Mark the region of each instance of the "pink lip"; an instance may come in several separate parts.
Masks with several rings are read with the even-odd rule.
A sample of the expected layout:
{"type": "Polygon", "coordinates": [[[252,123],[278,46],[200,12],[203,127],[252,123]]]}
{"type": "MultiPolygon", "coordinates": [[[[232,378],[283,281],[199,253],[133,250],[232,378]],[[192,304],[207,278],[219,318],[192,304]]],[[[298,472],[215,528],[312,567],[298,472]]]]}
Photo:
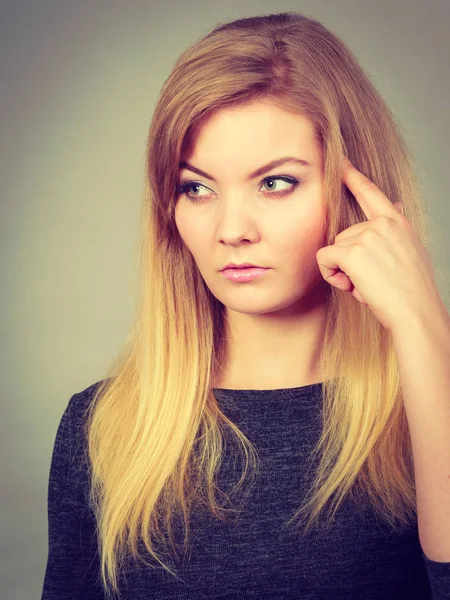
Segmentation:
{"type": "Polygon", "coordinates": [[[256,265],[248,263],[243,263],[239,265],[232,263],[227,264],[222,270],[229,269],[233,269],[252,268],[265,268],[258,265],[256,265]]]}
{"type": "Polygon", "coordinates": [[[221,273],[228,279],[232,281],[239,282],[246,282],[251,281],[256,278],[261,276],[265,273],[270,270],[269,268],[253,267],[248,267],[246,268],[230,268],[222,270],[221,273]]]}

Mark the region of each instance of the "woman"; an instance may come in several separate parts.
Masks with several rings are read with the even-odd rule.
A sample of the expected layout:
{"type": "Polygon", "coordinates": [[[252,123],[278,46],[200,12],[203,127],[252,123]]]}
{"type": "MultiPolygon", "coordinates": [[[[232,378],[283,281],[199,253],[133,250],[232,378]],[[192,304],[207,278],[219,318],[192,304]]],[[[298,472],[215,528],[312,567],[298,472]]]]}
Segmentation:
{"type": "Polygon", "coordinates": [[[141,289],[139,306],[128,342],[104,379],[70,398],[57,432],[49,477],[49,552],[42,599],[153,598],[439,598],[450,593],[450,556],[436,534],[436,511],[415,496],[425,487],[417,449],[427,430],[418,426],[417,392],[411,391],[406,319],[399,318],[401,304],[411,323],[431,310],[439,349],[449,345],[448,313],[435,285],[428,257],[424,209],[411,158],[394,117],[346,45],[315,20],[293,12],[246,18],[220,25],[183,52],[161,91],[148,135],[147,190],[142,215],[141,289]],[[245,461],[239,478],[236,457],[242,450],[245,461]],[[418,518],[431,523],[419,538],[418,518]],[[411,279],[428,283],[418,295],[411,279]]]}

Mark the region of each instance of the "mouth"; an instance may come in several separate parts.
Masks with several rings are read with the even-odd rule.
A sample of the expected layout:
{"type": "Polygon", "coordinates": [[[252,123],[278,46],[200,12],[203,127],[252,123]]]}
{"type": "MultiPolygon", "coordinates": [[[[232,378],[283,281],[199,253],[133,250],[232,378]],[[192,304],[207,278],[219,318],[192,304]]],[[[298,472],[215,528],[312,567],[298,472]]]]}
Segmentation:
{"type": "Polygon", "coordinates": [[[270,268],[254,267],[246,267],[244,268],[226,268],[221,271],[223,276],[228,279],[232,281],[239,282],[245,282],[250,281],[261,276],[271,270],[270,268]]]}
{"type": "Polygon", "coordinates": [[[221,270],[222,272],[226,270],[236,270],[255,269],[265,269],[265,267],[263,267],[256,265],[246,263],[241,265],[236,265],[232,263],[230,263],[222,269],[221,270]]]}

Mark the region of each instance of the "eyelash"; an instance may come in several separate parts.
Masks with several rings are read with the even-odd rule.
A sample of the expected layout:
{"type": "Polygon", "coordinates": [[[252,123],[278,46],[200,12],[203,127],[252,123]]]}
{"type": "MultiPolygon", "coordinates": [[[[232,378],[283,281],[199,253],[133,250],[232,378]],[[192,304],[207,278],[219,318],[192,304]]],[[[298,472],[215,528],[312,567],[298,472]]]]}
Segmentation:
{"type": "MultiPolygon", "coordinates": [[[[261,185],[268,181],[272,181],[281,180],[292,185],[292,187],[279,192],[267,192],[264,196],[271,196],[282,197],[294,192],[294,191],[301,182],[295,178],[283,176],[268,176],[261,181],[260,184],[261,185]]],[[[194,181],[187,181],[177,188],[177,195],[185,195],[191,203],[201,203],[204,201],[209,199],[209,196],[193,196],[185,191],[194,186],[204,187],[207,189],[204,185],[194,181]]]]}

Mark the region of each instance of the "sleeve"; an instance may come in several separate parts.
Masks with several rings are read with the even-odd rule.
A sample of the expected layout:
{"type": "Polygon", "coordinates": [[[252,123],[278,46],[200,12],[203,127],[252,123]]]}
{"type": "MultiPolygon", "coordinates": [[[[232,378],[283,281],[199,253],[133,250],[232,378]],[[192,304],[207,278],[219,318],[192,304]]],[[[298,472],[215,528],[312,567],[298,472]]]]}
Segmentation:
{"type": "Polygon", "coordinates": [[[97,550],[95,517],[86,499],[86,491],[89,479],[86,463],[83,459],[84,451],[83,429],[75,424],[82,421],[83,396],[79,393],[71,397],[58,425],[51,461],[48,484],[48,555],[41,600],[103,600],[105,596],[100,580],[99,559],[97,550]]]}
{"type": "Polygon", "coordinates": [[[426,566],[429,581],[432,595],[431,600],[450,600],[450,562],[438,562],[430,559],[422,552],[422,556],[426,566]]]}

